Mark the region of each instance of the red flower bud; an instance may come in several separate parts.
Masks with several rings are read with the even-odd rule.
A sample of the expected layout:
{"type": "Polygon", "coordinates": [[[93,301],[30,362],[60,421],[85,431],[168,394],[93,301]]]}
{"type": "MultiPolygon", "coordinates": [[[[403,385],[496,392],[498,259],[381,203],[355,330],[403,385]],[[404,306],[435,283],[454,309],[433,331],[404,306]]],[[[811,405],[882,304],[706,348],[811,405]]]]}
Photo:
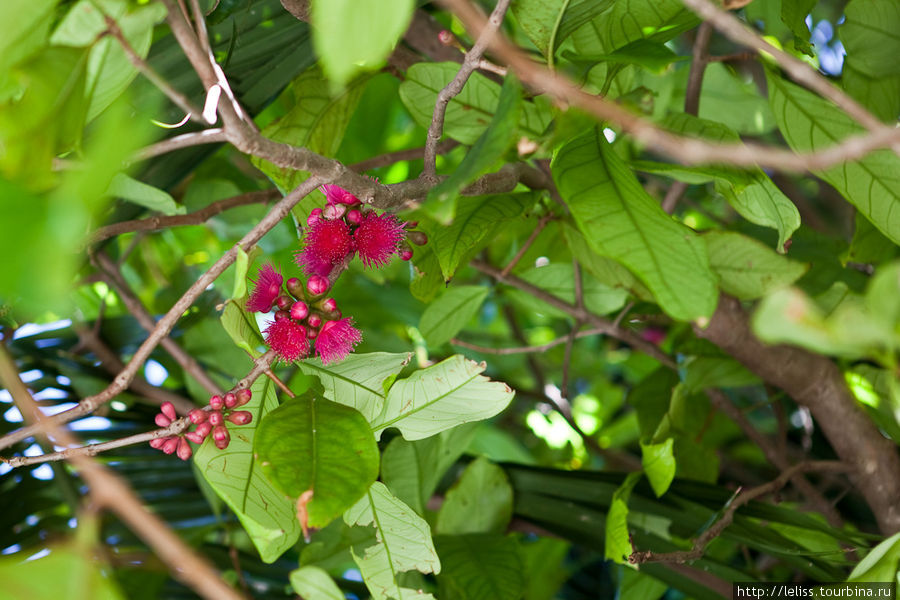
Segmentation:
{"type": "Polygon", "coordinates": [[[201,436],[196,432],[189,432],[183,435],[189,441],[199,445],[202,444],[205,439],[205,436],[201,436]]]}
{"type": "Polygon", "coordinates": [[[426,245],[428,241],[427,234],[421,231],[408,231],[407,234],[407,239],[414,244],[420,246],[426,245]]]}
{"type": "Polygon", "coordinates": [[[316,338],[318,334],[318,330],[316,329],[312,329],[312,328],[307,331],[307,337],[310,341],[316,338]]]}
{"type": "Polygon", "coordinates": [[[290,313],[291,318],[298,321],[301,321],[307,317],[309,310],[307,304],[301,301],[297,301],[291,306],[290,313]]]}
{"type": "Polygon", "coordinates": [[[311,212],[307,219],[307,225],[312,226],[315,222],[319,220],[321,213],[323,212],[321,208],[314,208],[311,212]]]}
{"type": "Polygon", "coordinates": [[[161,412],[172,421],[177,420],[177,415],[174,406],[171,402],[167,401],[161,404],[161,412]]]}
{"type": "Polygon", "coordinates": [[[192,450],[187,440],[183,438],[181,438],[178,443],[176,452],[179,459],[184,460],[184,461],[189,460],[192,455],[192,450]]]}
{"type": "Polygon", "coordinates": [[[345,218],[349,222],[355,225],[359,225],[362,221],[362,214],[358,209],[353,209],[348,211],[345,218]]]}
{"type": "Polygon", "coordinates": [[[207,437],[212,430],[213,426],[209,421],[197,425],[194,432],[200,439],[200,444],[207,437]]]}
{"type": "Polygon", "coordinates": [[[274,316],[276,321],[280,321],[282,320],[289,319],[290,318],[290,314],[288,311],[284,310],[280,310],[276,312],[275,312],[274,316]]]}
{"type": "Polygon", "coordinates": [[[226,408],[233,408],[236,404],[236,397],[234,393],[228,392],[230,393],[226,393],[223,399],[226,408]]]}
{"type": "Polygon", "coordinates": [[[290,279],[286,282],[286,286],[291,295],[296,299],[301,299],[305,298],[304,288],[302,282],[297,278],[295,277],[290,279]]]}
{"type": "Polygon", "coordinates": [[[310,314],[307,320],[308,325],[312,328],[318,328],[322,323],[322,317],[316,314],[310,314]]]}
{"type": "Polygon", "coordinates": [[[330,287],[330,283],[328,279],[319,275],[312,275],[307,282],[307,291],[313,296],[319,296],[325,294],[330,287]]]}
{"type": "Polygon", "coordinates": [[[281,310],[286,310],[292,305],[292,300],[286,296],[282,295],[276,299],[276,303],[277,307],[281,310]]]}
{"type": "Polygon", "coordinates": [[[230,434],[224,425],[219,425],[214,428],[212,435],[215,444],[218,449],[223,450],[227,447],[230,441],[230,434]]]}
{"type": "Polygon", "coordinates": [[[252,413],[248,411],[235,411],[226,417],[228,421],[236,425],[244,425],[250,423],[252,420],[252,413]]]}
{"type": "Polygon", "coordinates": [[[175,436],[166,437],[161,449],[165,454],[173,454],[176,450],[179,444],[180,438],[175,436]]]}
{"type": "Polygon", "coordinates": [[[239,389],[236,394],[236,406],[241,406],[249,402],[252,397],[252,391],[249,389],[239,389]]]}
{"type": "Polygon", "coordinates": [[[412,258],[413,254],[412,250],[408,249],[405,249],[400,252],[400,256],[401,260],[408,261],[412,258]]]}
{"type": "Polygon", "coordinates": [[[322,304],[322,309],[328,312],[333,312],[338,310],[336,301],[332,298],[327,298],[322,304]]]}
{"type": "Polygon", "coordinates": [[[155,416],[155,422],[157,426],[162,427],[167,427],[173,422],[168,417],[161,413],[155,416]]]}
{"type": "Polygon", "coordinates": [[[188,414],[188,418],[192,424],[196,425],[205,422],[208,418],[207,412],[201,409],[192,409],[188,414]]]}
{"type": "Polygon", "coordinates": [[[216,411],[212,411],[209,416],[209,423],[214,427],[223,424],[223,416],[222,412],[216,411]]]}
{"type": "Polygon", "coordinates": [[[453,35],[450,31],[446,30],[441,30],[438,35],[438,38],[441,44],[449,46],[453,43],[454,39],[453,35]]]}
{"type": "Polygon", "coordinates": [[[149,444],[152,448],[157,449],[161,449],[167,438],[156,438],[151,440],[150,440],[149,444]]]}
{"type": "Polygon", "coordinates": [[[209,401],[209,406],[214,410],[221,410],[224,406],[224,402],[221,396],[217,395],[213,395],[209,401]]]}
{"type": "Polygon", "coordinates": [[[326,218],[332,220],[341,218],[345,213],[348,207],[344,204],[329,204],[323,209],[322,216],[326,218]]]}

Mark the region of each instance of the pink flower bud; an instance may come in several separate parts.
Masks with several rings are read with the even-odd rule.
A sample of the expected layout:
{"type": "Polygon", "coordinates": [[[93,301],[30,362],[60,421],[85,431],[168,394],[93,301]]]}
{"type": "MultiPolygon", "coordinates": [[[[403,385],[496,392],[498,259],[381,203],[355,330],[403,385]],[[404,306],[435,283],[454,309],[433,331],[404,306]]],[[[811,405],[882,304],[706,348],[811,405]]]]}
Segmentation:
{"type": "Polygon", "coordinates": [[[347,206],[344,204],[329,204],[323,209],[322,216],[328,219],[332,220],[341,218],[347,210],[347,206]]]}
{"type": "Polygon", "coordinates": [[[415,227],[417,227],[419,222],[417,221],[406,221],[408,222],[404,222],[403,226],[407,229],[415,229],[415,227]]]}
{"type": "Polygon", "coordinates": [[[192,424],[196,425],[205,422],[208,418],[207,412],[201,409],[192,409],[188,414],[188,418],[192,424]]]}
{"type": "Polygon", "coordinates": [[[180,441],[180,438],[175,436],[166,437],[161,449],[165,454],[173,454],[176,450],[180,441]]]}
{"type": "Polygon", "coordinates": [[[308,325],[312,328],[317,328],[321,325],[322,321],[322,317],[316,314],[310,314],[307,320],[308,325]]]}
{"type": "Polygon", "coordinates": [[[412,250],[408,249],[405,249],[400,252],[400,256],[401,260],[405,261],[409,261],[412,258],[413,254],[412,250]]]}
{"type": "Polygon", "coordinates": [[[230,441],[230,434],[224,425],[219,425],[214,428],[212,435],[215,444],[218,449],[223,450],[227,447],[230,441]]]}
{"type": "Polygon", "coordinates": [[[167,438],[156,438],[151,440],[150,440],[149,444],[152,448],[157,449],[161,449],[167,438]]]}
{"type": "Polygon", "coordinates": [[[427,244],[428,240],[427,234],[423,232],[419,231],[408,231],[407,234],[407,239],[414,244],[420,246],[427,244]]]}
{"type": "Polygon", "coordinates": [[[161,412],[172,421],[177,420],[177,415],[174,406],[171,402],[167,401],[161,404],[161,412]]]}
{"type": "Polygon", "coordinates": [[[178,443],[176,452],[179,459],[185,461],[189,460],[192,455],[192,450],[187,440],[183,438],[181,438],[178,443]]]}
{"type": "Polygon", "coordinates": [[[348,211],[346,215],[346,220],[350,223],[358,225],[362,222],[362,214],[358,209],[353,209],[348,211]]]}
{"type": "Polygon", "coordinates": [[[316,338],[318,334],[318,330],[316,329],[309,329],[307,332],[307,339],[312,340],[316,338]]]}
{"type": "Polygon", "coordinates": [[[223,424],[223,416],[222,412],[216,411],[212,411],[209,416],[209,423],[214,427],[223,424]]]}
{"type": "Polygon", "coordinates": [[[221,410],[224,406],[224,402],[220,395],[213,395],[209,401],[209,406],[214,410],[221,410]]]}
{"type": "Polygon", "coordinates": [[[281,310],[286,310],[292,305],[292,300],[286,296],[282,295],[276,299],[276,303],[277,307],[281,310]]]}
{"type": "Polygon", "coordinates": [[[155,416],[155,422],[157,426],[162,427],[168,427],[173,421],[168,418],[164,414],[160,413],[155,416]]]}
{"type": "Polygon", "coordinates": [[[321,208],[314,208],[311,212],[307,219],[307,225],[312,226],[315,222],[319,220],[321,213],[323,212],[321,208]]]}
{"type": "Polygon", "coordinates": [[[333,312],[337,310],[337,304],[334,298],[327,298],[322,304],[322,309],[328,312],[333,312]]]}
{"type": "Polygon", "coordinates": [[[228,421],[236,425],[244,425],[250,423],[252,420],[252,413],[248,411],[234,411],[227,417],[228,421]]]}
{"type": "Polygon", "coordinates": [[[290,318],[290,314],[288,311],[284,310],[280,310],[276,312],[274,316],[276,321],[285,320],[290,318]]]}
{"type": "Polygon", "coordinates": [[[308,315],[309,311],[307,304],[301,301],[297,301],[291,306],[290,313],[291,318],[298,321],[302,321],[308,315]]]}
{"type": "Polygon", "coordinates": [[[224,399],[223,397],[224,403],[226,408],[233,408],[236,404],[236,397],[234,393],[228,392],[230,393],[225,394],[224,399]]]}
{"type": "Polygon", "coordinates": [[[201,436],[196,432],[189,432],[183,435],[189,441],[199,445],[202,444],[205,439],[205,436],[201,436]]]}
{"type": "Polygon", "coordinates": [[[200,444],[207,437],[212,430],[213,425],[207,421],[198,425],[195,429],[194,433],[200,438],[200,444]]]}
{"type": "Polygon", "coordinates": [[[241,406],[247,403],[251,400],[252,396],[252,391],[249,389],[239,389],[236,394],[236,406],[241,406]]]}
{"type": "Polygon", "coordinates": [[[312,275],[307,282],[307,289],[310,294],[314,296],[319,296],[325,294],[330,287],[330,283],[327,278],[317,275],[312,275]]]}
{"type": "Polygon", "coordinates": [[[441,44],[448,46],[452,44],[454,40],[454,36],[449,30],[443,30],[438,33],[438,38],[441,44]]]}
{"type": "Polygon", "coordinates": [[[304,289],[302,282],[298,278],[294,277],[289,279],[286,283],[286,286],[291,295],[296,299],[301,299],[305,297],[304,289]]]}

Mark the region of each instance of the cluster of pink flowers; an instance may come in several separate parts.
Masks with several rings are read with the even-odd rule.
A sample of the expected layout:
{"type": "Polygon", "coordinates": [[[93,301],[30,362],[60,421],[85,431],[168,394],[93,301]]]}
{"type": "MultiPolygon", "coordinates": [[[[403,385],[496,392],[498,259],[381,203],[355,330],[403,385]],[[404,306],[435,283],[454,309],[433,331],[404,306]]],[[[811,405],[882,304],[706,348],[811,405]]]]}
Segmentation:
{"type": "MultiPolygon", "coordinates": [[[[207,407],[194,409],[188,413],[187,418],[190,424],[194,426],[194,430],[175,435],[157,438],[150,441],[150,446],[161,450],[167,454],[176,454],[181,460],[188,460],[192,455],[193,450],[189,442],[200,445],[211,434],[216,447],[223,451],[230,443],[230,433],[223,422],[227,421],[235,425],[244,425],[252,422],[252,412],[235,409],[249,402],[253,393],[248,389],[241,389],[234,393],[230,392],[223,396],[213,395],[210,399],[207,407]]],[[[173,405],[169,402],[164,402],[161,406],[161,412],[155,416],[155,423],[160,427],[168,427],[178,418],[173,405]]]]}
{"type": "Polygon", "coordinates": [[[327,202],[325,209],[314,209],[307,220],[307,230],[304,240],[304,249],[297,254],[297,261],[307,275],[316,275],[328,277],[334,268],[356,253],[366,267],[382,267],[387,265],[393,255],[398,254],[402,260],[410,260],[413,254],[409,241],[421,246],[428,240],[422,232],[406,231],[415,227],[416,223],[403,222],[393,215],[385,213],[379,214],[368,207],[363,206],[358,198],[349,192],[335,185],[323,185],[322,190],[326,196],[327,202]]]}
{"type": "Polygon", "coordinates": [[[292,362],[304,358],[313,352],[326,364],[343,360],[362,339],[361,333],[354,327],[352,318],[342,316],[335,299],[326,295],[331,286],[330,276],[356,254],[367,268],[385,266],[396,253],[405,261],[413,257],[409,241],[421,246],[428,241],[425,233],[410,230],[417,224],[402,222],[391,214],[378,214],[362,204],[353,194],[337,186],[326,185],[322,188],[328,200],[325,209],[314,209],[308,218],[303,250],[297,253],[296,260],[309,278],[305,286],[296,278],[285,279],[273,265],[265,264],[261,267],[246,306],[250,312],[268,312],[275,308],[274,320],[269,321],[264,333],[266,343],[283,361],[292,362]]]}

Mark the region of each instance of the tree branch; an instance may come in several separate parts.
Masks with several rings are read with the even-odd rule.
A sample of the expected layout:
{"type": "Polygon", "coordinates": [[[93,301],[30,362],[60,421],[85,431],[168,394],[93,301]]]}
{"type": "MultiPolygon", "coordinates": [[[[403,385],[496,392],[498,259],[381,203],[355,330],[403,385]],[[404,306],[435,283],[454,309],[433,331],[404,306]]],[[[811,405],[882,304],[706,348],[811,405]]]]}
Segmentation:
{"type": "MultiPolygon", "coordinates": [[[[570,334],[567,334],[543,345],[533,346],[523,346],[507,348],[495,348],[482,346],[454,338],[450,342],[451,344],[472,350],[483,354],[500,355],[508,355],[532,353],[542,353],[552,348],[566,343],[570,339],[570,334]]],[[[578,339],[606,333],[606,328],[595,328],[578,332],[574,335],[578,339]]]]}
{"type": "Polygon", "coordinates": [[[138,161],[147,159],[181,149],[198,145],[218,143],[223,143],[227,141],[224,130],[220,128],[214,128],[180,135],[169,138],[153,144],[142,149],[135,153],[134,160],[138,161]]]}

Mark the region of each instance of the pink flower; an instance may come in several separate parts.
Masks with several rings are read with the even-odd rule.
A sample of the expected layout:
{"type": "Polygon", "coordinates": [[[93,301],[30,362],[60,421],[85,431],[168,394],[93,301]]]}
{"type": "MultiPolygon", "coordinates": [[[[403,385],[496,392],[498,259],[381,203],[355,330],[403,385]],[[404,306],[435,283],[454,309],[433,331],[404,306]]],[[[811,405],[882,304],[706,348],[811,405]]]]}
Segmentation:
{"type": "Polygon", "coordinates": [[[320,187],[326,196],[327,202],[330,205],[341,204],[352,205],[359,204],[360,200],[351,193],[338,186],[330,184],[326,184],[320,187]]]}
{"type": "Polygon", "coordinates": [[[271,263],[266,263],[259,269],[257,279],[254,283],[254,287],[246,304],[246,309],[251,312],[267,312],[271,309],[273,302],[277,299],[280,294],[283,281],[282,275],[273,267],[271,263]]]}
{"type": "Polygon", "coordinates": [[[305,247],[296,257],[298,265],[302,266],[307,275],[318,275],[327,277],[333,266],[339,263],[349,254],[353,251],[353,241],[348,225],[342,220],[335,220],[319,219],[309,227],[304,238],[305,247]]]}
{"type": "Polygon", "coordinates": [[[316,354],[321,358],[324,365],[344,359],[362,339],[361,333],[352,325],[352,319],[348,317],[340,320],[325,322],[316,338],[315,345],[316,354]]]}
{"type": "Polygon", "coordinates": [[[309,352],[309,345],[306,328],[292,319],[288,318],[271,321],[265,330],[265,340],[267,345],[276,352],[278,356],[287,362],[293,362],[306,356],[309,352]]]}
{"type": "Polygon", "coordinates": [[[363,219],[353,235],[360,258],[366,267],[381,267],[387,264],[398,249],[398,245],[405,235],[403,224],[394,216],[386,213],[379,215],[368,213],[363,219]]]}

